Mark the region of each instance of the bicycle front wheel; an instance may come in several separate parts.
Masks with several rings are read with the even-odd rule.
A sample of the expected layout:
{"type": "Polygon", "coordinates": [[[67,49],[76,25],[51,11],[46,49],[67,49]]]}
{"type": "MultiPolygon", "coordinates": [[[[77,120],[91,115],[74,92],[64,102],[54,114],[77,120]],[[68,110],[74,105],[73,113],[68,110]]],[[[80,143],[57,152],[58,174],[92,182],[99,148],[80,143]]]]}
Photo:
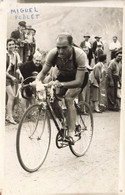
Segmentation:
{"type": "Polygon", "coordinates": [[[80,157],[84,155],[87,151],[89,147],[92,140],[93,132],[93,116],[90,107],[87,103],[83,102],[81,102],[77,105],[76,103],[75,107],[76,105],[76,129],[74,134],[75,134],[73,138],[75,142],[74,145],[69,144],[70,149],[73,154],[78,157],[80,157]],[[80,111],[81,109],[85,111],[83,113],[80,111]]]}
{"type": "Polygon", "coordinates": [[[46,109],[41,105],[36,104],[29,107],[24,114],[20,122],[18,127],[16,141],[16,145],[17,155],[19,162],[23,169],[29,172],[34,172],[38,170],[42,165],[45,160],[50,146],[51,134],[50,122],[47,113],[46,109]]]}

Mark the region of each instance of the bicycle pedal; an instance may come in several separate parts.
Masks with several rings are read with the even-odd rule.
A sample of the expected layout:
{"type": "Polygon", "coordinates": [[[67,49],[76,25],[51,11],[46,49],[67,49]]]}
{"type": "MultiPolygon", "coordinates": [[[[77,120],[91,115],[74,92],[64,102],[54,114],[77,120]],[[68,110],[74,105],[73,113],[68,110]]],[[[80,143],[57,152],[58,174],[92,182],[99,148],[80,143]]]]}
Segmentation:
{"type": "Polygon", "coordinates": [[[66,140],[69,144],[74,145],[75,143],[75,142],[71,136],[67,137],[66,136],[66,140]]]}
{"type": "Polygon", "coordinates": [[[69,146],[68,145],[68,142],[63,142],[62,144],[62,148],[65,147],[69,146]]]}

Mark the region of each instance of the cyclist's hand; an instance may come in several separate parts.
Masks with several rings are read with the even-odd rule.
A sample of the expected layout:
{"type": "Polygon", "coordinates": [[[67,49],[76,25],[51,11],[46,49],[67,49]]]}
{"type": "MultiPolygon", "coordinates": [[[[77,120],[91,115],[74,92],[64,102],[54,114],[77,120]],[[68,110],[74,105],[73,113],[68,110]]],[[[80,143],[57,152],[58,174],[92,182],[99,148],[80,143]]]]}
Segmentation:
{"type": "Polygon", "coordinates": [[[63,87],[63,83],[62,83],[57,80],[54,82],[54,87],[59,88],[63,87]]]}
{"type": "Polygon", "coordinates": [[[55,81],[51,81],[48,83],[48,87],[54,86],[55,81]]]}
{"type": "Polygon", "coordinates": [[[36,88],[37,82],[40,82],[36,80],[34,81],[29,83],[29,85],[35,88],[36,88]]]}
{"type": "Polygon", "coordinates": [[[56,81],[52,81],[48,83],[49,88],[50,87],[53,86],[55,89],[56,87],[59,88],[63,86],[63,84],[57,80],[56,81]]]}
{"type": "Polygon", "coordinates": [[[44,91],[45,87],[44,89],[44,85],[41,81],[37,81],[36,84],[36,90],[37,92],[42,91],[44,91]]]}

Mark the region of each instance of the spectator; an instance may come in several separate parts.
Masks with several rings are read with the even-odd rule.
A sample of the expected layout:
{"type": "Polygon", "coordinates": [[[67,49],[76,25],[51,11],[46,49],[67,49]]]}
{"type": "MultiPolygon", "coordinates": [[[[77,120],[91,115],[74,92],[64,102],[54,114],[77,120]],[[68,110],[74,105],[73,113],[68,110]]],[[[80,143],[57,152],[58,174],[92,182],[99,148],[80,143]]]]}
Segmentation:
{"type": "Polygon", "coordinates": [[[91,84],[90,89],[90,100],[92,104],[93,107],[94,105],[94,111],[98,113],[100,113],[101,112],[99,106],[100,108],[100,86],[102,79],[103,67],[106,62],[106,55],[104,54],[102,55],[100,55],[99,58],[99,62],[95,65],[93,70],[90,74],[90,80],[91,84]]]}
{"type": "Polygon", "coordinates": [[[26,22],[24,21],[20,21],[18,24],[18,30],[13,31],[11,34],[11,38],[12,38],[18,42],[20,47],[19,51],[20,50],[19,52],[22,63],[24,60],[23,58],[24,54],[24,45],[25,35],[24,31],[26,27],[26,22]]]}
{"type": "MultiPolygon", "coordinates": [[[[34,54],[33,59],[34,60],[25,63],[20,66],[20,71],[24,79],[24,81],[26,78],[26,82],[25,80],[24,82],[24,84],[28,84],[28,83],[33,81],[34,80],[33,78],[27,79],[27,78],[35,75],[35,76],[41,71],[43,66],[42,61],[42,57],[41,53],[39,53],[38,51],[34,54]]],[[[32,87],[28,87],[24,89],[26,90],[24,92],[23,90],[23,95],[29,100],[27,101],[24,99],[22,99],[22,103],[24,106],[25,109],[29,104],[30,103],[32,104],[34,100],[32,95],[33,93],[32,87]]]]}
{"type": "Polygon", "coordinates": [[[100,39],[102,38],[99,36],[95,36],[95,40],[96,39],[93,43],[92,50],[94,54],[95,58],[95,65],[97,62],[96,53],[98,45],[101,45],[101,49],[104,50],[104,46],[102,41],[100,39]]]}
{"type": "Polygon", "coordinates": [[[89,50],[87,54],[88,59],[89,63],[89,65],[91,65],[91,61],[93,57],[92,50],[92,46],[90,42],[89,43],[90,36],[89,35],[85,35],[84,37],[84,41],[81,42],[80,46],[82,49],[86,47],[88,47],[88,51],[89,50]]]}
{"type": "Polygon", "coordinates": [[[32,59],[36,49],[36,42],[35,38],[36,30],[32,28],[31,33],[32,33],[32,37],[31,50],[31,54],[30,59],[32,59]]]}
{"type": "Polygon", "coordinates": [[[19,55],[20,49],[20,45],[18,41],[15,41],[15,53],[16,51],[19,55]]]}
{"type": "Polygon", "coordinates": [[[17,86],[17,73],[18,65],[20,62],[20,58],[18,53],[14,51],[15,49],[15,43],[13,39],[8,39],[7,42],[7,52],[6,56],[7,54],[6,61],[6,84],[7,100],[7,113],[6,120],[11,123],[14,124],[16,124],[15,119],[14,121],[13,115],[14,102],[17,86]]]}
{"type": "Polygon", "coordinates": [[[36,45],[34,35],[35,37],[35,32],[37,31],[30,26],[27,26],[25,32],[25,43],[24,48],[25,52],[23,53],[25,53],[24,58],[24,62],[32,60],[33,56],[33,55],[35,52],[36,45]]]}
{"type": "Polygon", "coordinates": [[[118,84],[122,85],[121,84],[121,67],[122,53],[123,52],[120,51],[116,52],[115,57],[115,58],[110,61],[107,72],[107,97],[108,105],[108,109],[113,111],[117,111],[119,110],[118,99],[119,98],[117,93],[118,91],[118,84]]]}
{"type": "Polygon", "coordinates": [[[118,37],[117,36],[113,36],[113,41],[110,43],[109,48],[110,52],[111,50],[111,59],[114,59],[115,57],[115,53],[121,48],[121,44],[118,40],[118,37]]]}
{"type": "MultiPolygon", "coordinates": [[[[84,88],[82,92],[79,96],[79,101],[84,101],[89,104],[90,104],[90,79],[88,79],[88,83],[87,84],[84,88]]],[[[94,69],[89,66],[89,62],[88,60],[86,65],[89,73],[94,69]]],[[[87,55],[89,51],[89,49],[86,45],[85,47],[84,45],[83,50],[86,54],[87,55]]],[[[85,115],[87,112],[84,107],[82,111],[85,115]]]]}
{"type": "Polygon", "coordinates": [[[99,60],[100,54],[101,56],[104,52],[102,46],[102,44],[101,43],[97,43],[97,47],[95,53],[95,62],[96,64],[99,60]]]}

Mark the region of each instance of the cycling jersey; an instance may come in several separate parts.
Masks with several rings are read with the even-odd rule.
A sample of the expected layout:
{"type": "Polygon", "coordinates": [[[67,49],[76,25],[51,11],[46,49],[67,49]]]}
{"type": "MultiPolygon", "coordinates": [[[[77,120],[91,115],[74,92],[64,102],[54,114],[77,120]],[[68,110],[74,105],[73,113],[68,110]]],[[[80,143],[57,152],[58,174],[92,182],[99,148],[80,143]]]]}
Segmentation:
{"type": "Polygon", "coordinates": [[[84,71],[86,70],[87,58],[87,57],[84,51],[77,47],[73,47],[72,53],[70,57],[66,60],[64,61],[62,58],[58,57],[58,55],[57,48],[52,49],[49,53],[46,60],[46,65],[50,67],[54,66],[58,66],[57,67],[59,71],[57,79],[62,82],[71,81],[75,79],[76,73],[77,70],[84,71]]]}

